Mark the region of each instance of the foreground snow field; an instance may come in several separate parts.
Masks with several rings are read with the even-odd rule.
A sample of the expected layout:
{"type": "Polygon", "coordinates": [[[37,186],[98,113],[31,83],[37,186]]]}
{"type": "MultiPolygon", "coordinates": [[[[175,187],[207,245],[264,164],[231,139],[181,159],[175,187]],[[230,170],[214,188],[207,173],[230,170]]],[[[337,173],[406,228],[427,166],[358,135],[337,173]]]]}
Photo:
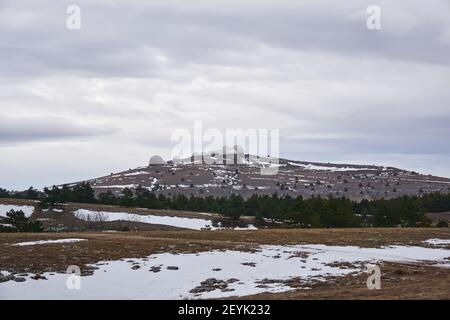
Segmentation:
{"type": "Polygon", "coordinates": [[[67,289],[68,274],[43,274],[48,280],[33,280],[28,278],[23,282],[8,281],[0,284],[0,299],[192,299],[219,298],[233,296],[242,296],[266,292],[283,292],[292,290],[287,281],[295,278],[300,279],[305,290],[312,281],[327,281],[328,278],[363,272],[369,264],[374,264],[380,261],[434,264],[444,267],[450,267],[450,250],[439,248],[430,248],[407,246],[393,246],[378,248],[364,248],[352,246],[300,245],[284,246],[264,245],[259,247],[255,251],[217,250],[197,253],[179,254],[164,253],[151,255],[142,259],[126,259],[96,263],[90,266],[97,268],[92,276],[81,276],[81,290],[71,290],[67,289]]]}

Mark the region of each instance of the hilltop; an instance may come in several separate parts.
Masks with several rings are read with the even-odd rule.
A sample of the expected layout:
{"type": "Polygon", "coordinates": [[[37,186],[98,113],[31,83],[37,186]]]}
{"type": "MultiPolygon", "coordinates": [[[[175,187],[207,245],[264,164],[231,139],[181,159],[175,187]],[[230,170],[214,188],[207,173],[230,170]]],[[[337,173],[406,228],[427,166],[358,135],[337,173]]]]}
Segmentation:
{"type": "MultiPolygon", "coordinates": [[[[450,179],[442,177],[421,174],[416,172],[390,167],[366,165],[323,163],[281,159],[261,158],[253,155],[226,155],[227,162],[216,161],[217,157],[212,156],[204,157],[199,160],[192,158],[175,161],[156,161],[154,156],[148,166],[143,166],[87,180],[98,195],[109,190],[116,195],[120,195],[125,188],[134,189],[140,185],[150,191],[167,196],[182,194],[188,196],[204,197],[211,196],[218,197],[238,194],[245,198],[249,198],[252,194],[263,195],[288,195],[293,197],[302,196],[306,198],[313,196],[323,196],[346,197],[353,200],[391,198],[395,198],[403,195],[416,195],[435,192],[448,193],[450,189],[450,179]],[[276,169],[275,174],[265,175],[262,170],[276,169]]],[[[66,186],[73,186],[77,183],[71,183],[66,186]]]]}

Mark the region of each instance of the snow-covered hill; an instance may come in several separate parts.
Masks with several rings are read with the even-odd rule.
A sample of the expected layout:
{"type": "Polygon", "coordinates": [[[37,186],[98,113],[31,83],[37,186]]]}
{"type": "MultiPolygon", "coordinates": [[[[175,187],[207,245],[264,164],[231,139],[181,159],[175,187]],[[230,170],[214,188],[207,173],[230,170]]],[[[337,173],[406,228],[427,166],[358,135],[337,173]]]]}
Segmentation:
{"type": "Polygon", "coordinates": [[[417,195],[422,193],[437,192],[447,193],[450,189],[450,179],[420,174],[396,168],[371,165],[336,164],[265,158],[235,153],[223,156],[212,154],[198,158],[193,157],[185,159],[140,167],[89,180],[97,194],[110,190],[119,196],[124,188],[136,188],[140,185],[155,193],[167,195],[182,194],[202,197],[211,196],[227,196],[231,194],[241,194],[245,199],[254,194],[273,194],[308,197],[315,196],[344,196],[355,200],[366,199],[392,198],[404,195],[417,195]],[[275,169],[269,172],[274,174],[263,174],[266,169],[275,169]]]}

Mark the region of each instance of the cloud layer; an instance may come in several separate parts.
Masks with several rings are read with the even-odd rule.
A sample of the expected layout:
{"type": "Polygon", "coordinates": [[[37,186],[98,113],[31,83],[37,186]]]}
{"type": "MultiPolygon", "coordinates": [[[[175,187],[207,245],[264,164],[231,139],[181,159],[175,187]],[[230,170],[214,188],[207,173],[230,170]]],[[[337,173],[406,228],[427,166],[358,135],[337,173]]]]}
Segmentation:
{"type": "Polygon", "coordinates": [[[13,0],[0,2],[0,182],[3,187],[22,188],[31,184],[39,186],[83,179],[143,164],[151,154],[158,153],[167,157],[173,144],[170,140],[171,131],[180,128],[191,129],[194,121],[201,120],[206,128],[279,128],[282,137],[281,154],[286,157],[319,161],[344,161],[393,165],[431,173],[450,176],[448,135],[450,116],[450,25],[448,1],[340,1],[259,1],[130,1],[120,0],[78,1],[81,11],[81,30],[69,31],[66,27],[68,3],[46,0],[35,2],[13,0]],[[371,31],[366,28],[366,8],[374,3],[382,9],[382,30],[371,31]],[[25,168],[18,158],[47,163],[51,169],[25,168]]]}

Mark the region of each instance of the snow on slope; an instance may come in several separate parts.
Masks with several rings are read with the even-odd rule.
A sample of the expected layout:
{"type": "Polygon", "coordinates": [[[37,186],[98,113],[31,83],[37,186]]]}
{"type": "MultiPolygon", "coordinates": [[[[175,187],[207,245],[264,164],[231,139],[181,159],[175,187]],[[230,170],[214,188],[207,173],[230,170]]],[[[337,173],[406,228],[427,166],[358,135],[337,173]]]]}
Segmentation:
{"type": "Polygon", "coordinates": [[[84,209],[79,209],[74,212],[76,218],[86,221],[128,221],[146,223],[150,224],[165,225],[182,228],[198,230],[207,227],[212,227],[212,221],[210,220],[195,218],[189,218],[168,216],[146,215],[141,215],[132,213],[122,212],[91,211],[84,209]]]}
{"type": "Polygon", "coordinates": [[[93,185],[93,188],[102,189],[100,188],[111,189],[126,189],[124,188],[134,189],[138,187],[140,185],[136,184],[129,184],[125,185],[93,185]]]}
{"type": "Polygon", "coordinates": [[[298,166],[308,170],[330,171],[337,172],[353,171],[357,171],[364,170],[364,171],[369,170],[379,170],[375,168],[354,167],[339,167],[323,165],[318,166],[318,165],[309,164],[307,165],[293,162],[289,162],[289,165],[298,166]]]}
{"type": "Polygon", "coordinates": [[[11,210],[19,211],[19,210],[23,211],[26,217],[30,217],[33,213],[34,212],[34,208],[33,206],[21,205],[14,205],[0,204],[0,217],[6,217],[6,213],[10,211],[11,210]]]}
{"type": "Polygon", "coordinates": [[[143,175],[149,175],[150,173],[146,171],[136,171],[138,172],[126,173],[128,174],[123,174],[123,176],[128,176],[143,175]]]}
{"type": "Polygon", "coordinates": [[[364,271],[367,265],[382,261],[407,262],[441,262],[445,267],[450,267],[450,261],[444,259],[450,255],[450,250],[431,248],[400,246],[377,248],[363,248],[351,246],[303,245],[283,246],[272,246],[266,245],[253,252],[243,252],[234,250],[181,254],[164,253],[152,255],[144,259],[123,260],[97,263],[93,266],[100,268],[91,276],[81,278],[81,290],[68,290],[66,286],[69,274],[45,275],[48,279],[44,281],[29,280],[19,283],[11,281],[0,284],[0,299],[173,299],[221,298],[232,296],[242,296],[266,292],[285,292],[293,289],[284,281],[294,278],[300,278],[303,284],[302,289],[308,289],[308,281],[327,281],[327,277],[336,277],[355,272],[359,273],[364,271]],[[213,279],[227,284],[225,290],[218,288],[207,291],[191,291],[207,279],[213,279]],[[347,262],[353,264],[348,268],[342,269],[334,262],[347,262]],[[159,272],[151,272],[151,267],[160,267],[159,272]],[[177,270],[169,270],[167,266],[177,266],[177,270]],[[136,271],[130,268],[136,265],[140,266],[136,271]]]}

